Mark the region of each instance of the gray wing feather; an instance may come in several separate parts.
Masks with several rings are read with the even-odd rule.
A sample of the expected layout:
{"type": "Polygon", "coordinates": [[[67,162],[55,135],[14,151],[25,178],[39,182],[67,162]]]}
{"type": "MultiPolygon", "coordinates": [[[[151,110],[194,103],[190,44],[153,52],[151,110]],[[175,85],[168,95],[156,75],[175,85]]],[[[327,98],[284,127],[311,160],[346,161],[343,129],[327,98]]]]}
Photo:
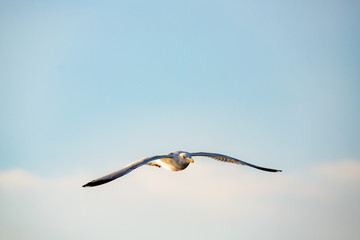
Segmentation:
{"type": "Polygon", "coordinates": [[[261,170],[271,172],[280,172],[283,170],[279,170],[267,168],[262,167],[251,164],[235,158],[220,154],[214,153],[201,152],[197,152],[195,153],[191,153],[192,156],[196,156],[209,157],[220,161],[232,163],[236,164],[245,165],[261,170]]]}
{"type": "Polygon", "coordinates": [[[157,155],[159,156],[154,156],[145,158],[134,162],[130,164],[124,168],[109,174],[102,177],[89,182],[86,184],[82,186],[84,187],[91,187],[100,185],[114,180],[130,172],[143,165],[155,160],[163,158],[168,158],[172,156],[170,155],[157,155]]]}

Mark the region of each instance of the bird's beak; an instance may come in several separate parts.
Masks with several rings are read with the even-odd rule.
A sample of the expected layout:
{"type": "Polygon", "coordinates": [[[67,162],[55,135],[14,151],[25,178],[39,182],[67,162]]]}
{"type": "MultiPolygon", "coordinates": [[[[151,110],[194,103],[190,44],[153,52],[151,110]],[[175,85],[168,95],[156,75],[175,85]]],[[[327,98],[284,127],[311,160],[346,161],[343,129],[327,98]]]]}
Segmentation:
{"type": "Polygon", "coordinates": [[[189,162],[194,163],[194,160],[192,158],[188,158],[189,162]]]}

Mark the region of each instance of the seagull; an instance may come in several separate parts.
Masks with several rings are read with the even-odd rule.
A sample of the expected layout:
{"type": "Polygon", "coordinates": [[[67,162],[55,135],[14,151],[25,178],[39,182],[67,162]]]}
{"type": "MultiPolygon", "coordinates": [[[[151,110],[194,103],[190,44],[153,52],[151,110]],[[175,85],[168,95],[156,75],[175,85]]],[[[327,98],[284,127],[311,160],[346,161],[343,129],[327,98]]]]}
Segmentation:
{"type": "Polygon", "coordinates": [[[92,187],[104,184],[114,180],[129,173],[139,167],[144,165],[148,165],[152,166],[161,167],[171,171],[177,171],[184,170],[190,163],[194,163],[193,157],[207,157],[215,159],[224,162],[232,163],[236,164],[249,166],[261,170],[271,172],[282,172],[282,170],[271,169],[258,166],[251,164],[235,158],[220,154],[214,153],[203,152],[199,152],[191,153],[183,151],[175,151],[169,153],[165,155],[158,155],[145,158],[141,159],[130,164],[124,168],[99,178],[86,183],[83,187],[92,187]]]}

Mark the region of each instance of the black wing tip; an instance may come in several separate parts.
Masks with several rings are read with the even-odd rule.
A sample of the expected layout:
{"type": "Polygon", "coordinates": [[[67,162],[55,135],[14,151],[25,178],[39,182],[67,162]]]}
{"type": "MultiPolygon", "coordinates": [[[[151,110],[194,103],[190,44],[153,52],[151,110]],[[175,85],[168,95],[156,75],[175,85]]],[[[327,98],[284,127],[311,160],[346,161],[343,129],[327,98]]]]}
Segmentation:
{"type": "Polygon", "coordinates": [[[282,172],[282,170],[272,169],[268,169],[272,172],[282,172]]]}
{"type": "Polygon", "coordinates": [[[83,187],[90,187],[97,186],[92,183],[94,182],[89,182],[82,186],[83,187]]]}
{"type": "Polygon", "coordinates": [[[108,179],[104,180],[96,180],[89,182],[86,184],[81,187],[92,187],[104,184],[113,180],[114,179],[108,179]]]}
{"type": "Polygon", "coordinates": [[[269,172],[282,172],[282,170],[273,169],[261,167],[256,167],[258,166],[254,167],[257,168],[257,169],[269,172]]]}

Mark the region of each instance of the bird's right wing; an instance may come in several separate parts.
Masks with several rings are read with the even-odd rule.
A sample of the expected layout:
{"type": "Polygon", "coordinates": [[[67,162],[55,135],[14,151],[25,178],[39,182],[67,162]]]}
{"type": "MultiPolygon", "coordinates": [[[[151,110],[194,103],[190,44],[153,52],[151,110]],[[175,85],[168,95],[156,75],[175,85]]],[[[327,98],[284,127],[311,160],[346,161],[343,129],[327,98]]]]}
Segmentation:
{"type": "Polygon", "coordinates": [[[216,153],[201,152],[197,152],[195,153],[191,153],[192,156],[196,156],[207,157],[215,159],[219,161],[227,162],[232,163],[249,166],[260,170],[271,172],[281,172],[281,170],[272,169],[258,166],[256,165],[251,164],[241,160],[228,156],[216,153]]]}
{"type": "Polygon", "coordinates": [[[82,186],[85,187],[91,187],[96,186],[107,183],[120,177],[126,174],[143,165],[155,160],[165,158],[170,158],[173,156],[169,155],[158,155],[156,156],[148,157],[134,162],[130,164],[124,168],[109,174],[100,178],[91,181],[84,185],[82,186]]]}

